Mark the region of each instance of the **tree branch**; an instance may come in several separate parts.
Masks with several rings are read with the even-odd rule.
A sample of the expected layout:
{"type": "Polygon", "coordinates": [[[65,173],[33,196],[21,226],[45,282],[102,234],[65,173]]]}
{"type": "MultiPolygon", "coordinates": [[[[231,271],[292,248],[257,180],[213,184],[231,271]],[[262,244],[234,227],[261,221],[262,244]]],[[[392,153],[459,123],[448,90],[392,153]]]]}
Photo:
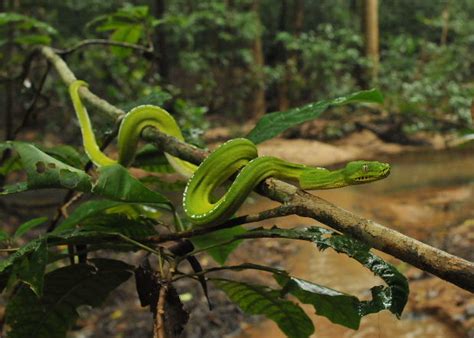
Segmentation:
{"type": "Polygon", "coordinates": [[[142,52],[146,56],[153,56],[153,49],[141,45],[130,43],[118,41],[114,41],[106,39],[86,39],[71,47],[67,49],[54,49],[53,51],[57,54],[63,56],[70,54],[80,49],[91,46],[100,45],[104,45],[120,47],[126,48],[142,52]]]}
{"type": "MultiPolygon", "coordinates": [[[[469,291],[474,292],[474,264],[466,260],[430,246],[370,220],[365,219],[295,187],[291,185],[273,178],[268,178],[256,189],[259,193],[293,208],[295,213],[301,216],[312,218],[337,230],[360,240],[379,250],[426,271],[469,291]]],[[[186,144],[148,127],[142,134],[144,139],[160,146],[168,153],[193,163],[198,164],[207,156],[208,152],[186,144]]],[[[67,86],[76,78],[63,60],[50,47],[41,47],[40,51],[55,68],[67,86]]],[[[82,88],[80,94],[83,99],[105,113],[118,119],[123,118],[124,112],[93,94],[86,88],[82,88]]]]}

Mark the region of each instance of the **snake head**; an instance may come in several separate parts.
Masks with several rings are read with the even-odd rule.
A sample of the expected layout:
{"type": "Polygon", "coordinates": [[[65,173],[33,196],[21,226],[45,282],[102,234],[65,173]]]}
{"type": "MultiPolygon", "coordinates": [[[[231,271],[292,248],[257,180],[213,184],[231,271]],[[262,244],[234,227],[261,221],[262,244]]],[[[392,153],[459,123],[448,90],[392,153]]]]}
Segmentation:
{"type": "Polygon", "coordinates": [[[345,178],[346,182],[350,184],[361,184],[370,182],[385,178],[389,175],[390,171],[390,166],[389,164],[376,161],[366,161],[361,160],[357,161],[348,162],[343,171],[345,178]]]}

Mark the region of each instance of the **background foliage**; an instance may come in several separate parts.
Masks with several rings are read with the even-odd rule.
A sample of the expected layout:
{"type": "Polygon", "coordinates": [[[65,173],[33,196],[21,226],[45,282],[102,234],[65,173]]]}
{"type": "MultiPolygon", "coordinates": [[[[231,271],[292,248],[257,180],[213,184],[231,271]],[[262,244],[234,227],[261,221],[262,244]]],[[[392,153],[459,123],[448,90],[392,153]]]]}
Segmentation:
{"type": "MultiPolygon", "coordinates": [[[[75,124],[66,90],[47,76],[48,68],[41,59],[31,61],[29,52],[36,44],[51,45],[63,56],[78,77],[90,83],[94,92],[126,110],[143,103],[162,105],[177,117],[188,141],[201,145],[200,136],[212,120],[218,123],[252,121],[257,125],[248,136],[257,143],[274,137],[290,127],[315,118],[325,111],[324,118],[337,122],[337,127],[317,137],[339,137],[356,128],[360,120],[376,124],[398,125],[403,134],[424,130],[443,132],[468,128],[473,121],[469,110],[474,92],[472,72],[474,64],[474,23],[469,19],[474,13],[474,3],[468,0],[448,1],[381,1],[381,62],[378,78],[366,76],[370,63],[364,52],[360,1],[332,0],[313,1],[221,0],[191,1],[25,1],[1,1],[0,26],[0,80],[5,89],[0,98],[0,106],[5,107],[4,139],[14,139],[20,131],[24,138],[34,141],[46,134],[54,140],[41,140],[42,146],[19,142],[7,142],[0,145],[5,161],[0,168],[1,177],[24,170],[21,182],[2,186],[2,195],[40,188],[74,189],[99,199],[84,202],[54,229],[36,238],[36,228],[45,224],[48,218],[40,217],[26,221],[12,235],[2,230],[0,237],[2,245],[19,247],[0,263],[0,287],[10,297],[5,320],[12,336],[64,336],[78,317],[77,309],[83,306],[98,307],[111,291],[135,274],[139,290],[154,285],[139,299],[155,311],[159,280],[143,266],[137,267],[110,258],[94,258],[83,264],[80,251],[77,264],[65,265],[74,245],[78,250],[87,242],[89,250],[144,251],[161,259],[161,253],[140,241],[160,234],[156,226],[165,213],[176,221],[179,217],[172,202],[161,191],[180,190],[182,185],[169,185],[150,175],[139,180],[119,165],[102,168],[93,177],[84,168],[87,159],[71,146],[48,147],[58,141],[73,145],[80,144],[79,128],[75,124]],[[132,49],[116,46],[73,49],[81,40],[99,38],[135,45],[132,49]],[[382,95],[371,87],[379,87],[386,97],[384,110],[339,108],[350,102],[382,103],[382,95]],[[28,134],[30,126],[41,133],[28,134]],[[449,21],[442,19],[449,9],[449,21]]],[[[321,251],[329,247],[356,260],[382,278],[387,285],[371,288],[371,301],[361,301],[354,296],[290,276],[284,271],[253,265],[226,268],[232,270],[255,269],[273,273],[278,288],[225,279],[214,278],[214,283],[247,313],[264,315],[274,320],[289,337],[308,337],[314,330],[311,321],[297,304],[285,298],[289,293],[335,323],[358,329],[362,316],[387,309],[399,317],[407,300],[408,286],[405,278],[392,266],[373,254],[360,242],[317,227],[283,230],[276,227],[269,230],[254,229],[261,237],[296,238],[314,242],[321,251]]],[[[238,228],[232,232],[194,239],[195,246],[213,248],[212,256],[222,265],[235,246],[221,247],[231,239],[246,240],[247,229],[238,228]]],[[[149,161],[148,154],[156,154],[156,149],[147,147],[139,154],[136,164],[149,171],[164,171],[161,161],[149,161]]],[[[94,117],[101,141],[112,134],[116,124],[112,119],[94,117]]],[[[180,307],[178,298],[167,301],[171,307],[180,307]]],[[[206,283],[200,280],[207,297],[206,283]]]]}
{"type": "MultiPolygon", "coordinates": [[[[140,53],[116,47],[112,48],[113,57],[108,57],[109,48],[87,48],[68,57],[79,77],[87,79],[93,88],[124,108],[145,102],[162,105],[181,116],[181,124],[186,127],[188,137],[194,138],[209,125],[203,119],[204,114],[242,122],[257,113],[252,103],[259,88],[265,88],[266,111],[274,111],[377,86],[386,96],[385,112],[376,112],[383,121],[402,123],[404,133],[420,130],[445,130],[466,128],[471,121],[469,110],[471,99],[474,95],[472,70],[474,62],[472,47],[474,39],[474,25],[471,19],[474,14],[474,4],[470,0],[448,1],[384,1],[380,2],[381,65],[378,80],[374,82],[363,74],[368,62],[364,56],[360,1],[257,1],[247,0],[229,1],[209,0],[196,2],[182,1],[113,1],[103,2],[90,0],[82,2],[21,1],[10,9],[21,14],[0,21],[2,77],[10,77],[20,72],[26,49],[33,43],[47,43],[63,48],[83,39],[102,37],[154,47],[154,51],[145,57],[140,53]],[[447,42],[440,43],[444,23],[442,15],[446,7],[449,11],[447,42]],[[255,43],[259,40],[262,46],[263,64],[255,64],[255,43]],[[282,100],[288,103],[288,107],[281,107],[282,100]]],[[[27,99],[33,95],[30,84],[15,84],[27,99]]],[[[60,125],[47,118],[43,123],[49,130],[58,131],[60,125]]],[[[352,128],[340,125],[337,136],[352,128]]],[[[65,135],[77,135],[76,128],[71,128],[65,135]]],[[[20,102],[14,102],[14,110],[21,110],[20,102]]],[[[60,121],[71,119],[65,114],[60,121]]],[[[352,124],[350,117],[344,124],[352,124]]]]}

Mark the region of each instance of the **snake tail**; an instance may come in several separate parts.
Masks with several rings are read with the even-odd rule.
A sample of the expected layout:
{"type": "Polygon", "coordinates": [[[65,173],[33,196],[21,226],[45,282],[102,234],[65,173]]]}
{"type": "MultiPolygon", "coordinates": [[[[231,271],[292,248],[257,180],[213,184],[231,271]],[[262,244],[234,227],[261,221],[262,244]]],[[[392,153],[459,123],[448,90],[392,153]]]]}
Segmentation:
{"type": "MultiPolygon", "coordinates": [[[[112,159],[103,153],[97,143],[87,111],[80,98],[79,93],[79,88],[83,86],[88,87],[87,83],[81,80],[75,80],[69,87],[70,94],[76,114],[80,124],[85,152],[95,165],[99,167],[118,163],[124,166],[128,166],[132,164],[135,156],[141,132],[147,127],[154,127],[161,131],[182,141],[184,141],[181,131],[174,118],[166,111],[160,107],[149,105],[144,105],[136,107],[127,113],[121,122],[118,138],[118,146],[119,152],[118,161],[112,159]]],[[[197,167],[190,163],[182,160],[169,154],[165,153],[168,161],[176,171],[185,177],[190,177],[195,171],[197,167]]]]}
{"type": "Polygon", "coordinates": [[[90,120],[88,113],[79,96],[79,87],[88,87],[87,83],[81,80],[75,80],[69,87],[69,91],[80,127],[82,136],[84,149],[87,155],[94,164],[99,167],[102,166],[115,164],[117,162],[106,155],[102,152],[96,140],[90,120]]]}

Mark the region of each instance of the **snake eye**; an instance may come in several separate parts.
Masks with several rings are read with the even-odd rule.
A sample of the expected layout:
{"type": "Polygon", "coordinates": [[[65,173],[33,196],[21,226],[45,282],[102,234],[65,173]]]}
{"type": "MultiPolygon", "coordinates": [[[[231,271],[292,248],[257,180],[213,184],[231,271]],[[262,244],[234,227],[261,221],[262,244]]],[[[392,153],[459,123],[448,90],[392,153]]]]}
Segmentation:
{"type": "Polygon", "coordinates": [[[367,173],[369,170],[369,168],[367,164],[364,164],[362,167],[362,171],[365,173],[367,173]]]}

